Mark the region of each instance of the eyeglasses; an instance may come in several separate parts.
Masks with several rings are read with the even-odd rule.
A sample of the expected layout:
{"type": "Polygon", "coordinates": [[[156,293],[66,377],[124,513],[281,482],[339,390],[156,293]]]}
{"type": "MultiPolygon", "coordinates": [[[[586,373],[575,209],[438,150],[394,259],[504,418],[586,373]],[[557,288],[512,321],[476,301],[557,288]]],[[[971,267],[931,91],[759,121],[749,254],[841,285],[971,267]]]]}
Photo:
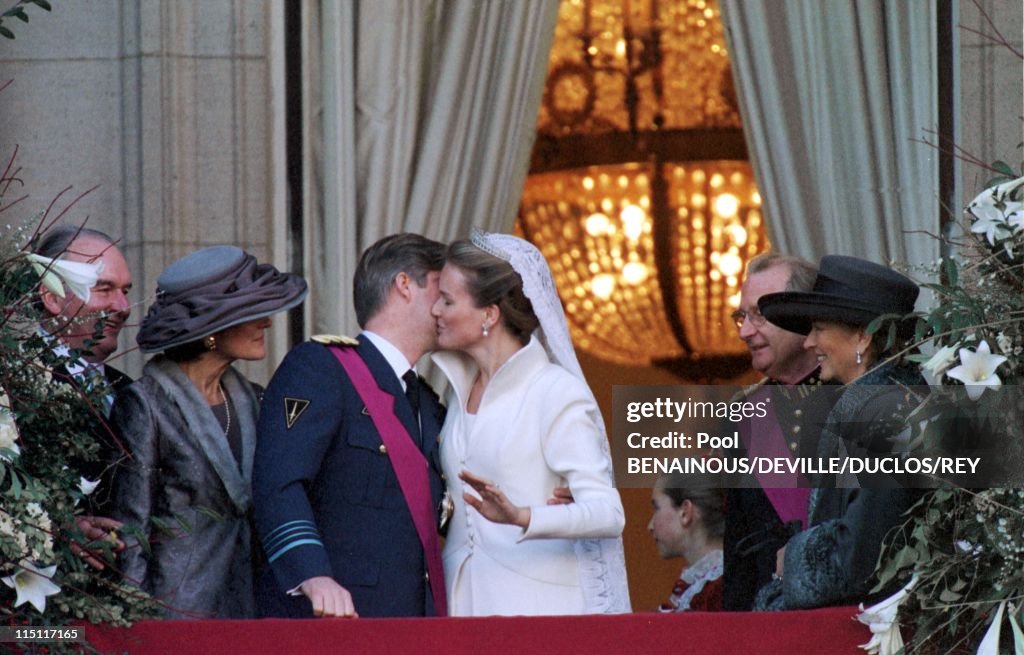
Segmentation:
{"type": "Polygon", "coordinates": [[[743,327],[744,322],[748,320],[755,328],[759,328],[765,325],[766,319],[755,306],[749,312],[742,310],[735,310],[730,316],[739,330],[743,327]]]}

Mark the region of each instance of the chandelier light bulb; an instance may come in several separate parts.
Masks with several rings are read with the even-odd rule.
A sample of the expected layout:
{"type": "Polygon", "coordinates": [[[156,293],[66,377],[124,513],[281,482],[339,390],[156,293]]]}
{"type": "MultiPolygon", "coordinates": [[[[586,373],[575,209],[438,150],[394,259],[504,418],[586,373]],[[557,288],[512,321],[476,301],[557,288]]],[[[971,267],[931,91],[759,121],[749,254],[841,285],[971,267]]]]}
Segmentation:
{"type": "Polygon", "coordinates": [[[615,282],[614,276],[606,273],[602,273],[594,277],[591,283],[591,290],[595,296],[602,300],[606,300],[611,297],[613,290],[614,292],[615,282]]]}
{"type": "Polygon", "coordinates": [[[635,241],[642,235],[645,223],[647,218],[646,213],[641,207],[633,204],[628,204],[621,211],[620,216],[623,226],[623,230],[625,234],[630,240],[635,241]]]}
{"type": "Polygon", "coordinates": [[[735,251],[731,250],[720,255],[717,262],[718,270],[727,277],[737,276],[742,271],[743,264],[742,260],[735,251]]]}
{"type": "Polygon", "coordinates": [[[733,243],[738,247],[744,246],[747,242],[748,236],[747,232],[742,225],[736,224],[731,224],[726,228],[733,243]]]}
{"type": "Polygon", "coordinates": [[[737,197],[730,193],[721,193],[715,199],[714,204],[715,212],[723,218],[731,218],[737,215],[739,207],[739,201],[737,197]]]}
{"type": "Polygon", "coordinates": [[[628,262],[622,269],[622,278],[625,283],[632,285],[636,285],[640,284],[646,280],[648,276],[648,270],[647,266],[639,262],[628,262]]]}
{"type": "Polygon", "coordinates": [[[604,213],[596,212],[585,219],[585,228],[588,234],[593,237],[597,237],[605,235],[608,231],[610,220],[604,213]]]}

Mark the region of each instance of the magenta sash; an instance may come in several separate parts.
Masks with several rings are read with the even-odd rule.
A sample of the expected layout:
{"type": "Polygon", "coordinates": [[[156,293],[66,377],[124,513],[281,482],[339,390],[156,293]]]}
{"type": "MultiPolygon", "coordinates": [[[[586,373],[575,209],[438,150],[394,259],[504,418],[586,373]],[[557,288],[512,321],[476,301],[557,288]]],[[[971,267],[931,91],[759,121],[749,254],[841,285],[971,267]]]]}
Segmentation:
{"type": "Polygon", "coordinates": [[[429,464],[423,454],[414,444],[407,430],[394,414],[394,396],[379,388],[368,367],[354,349],[331,347],[330,349],[351,379],[384,443],[423,548],[429,575],[429,583],[437,616],[448,616],[443,571],[438,538],[436,514],[431,498],[429,479],[427,473],[429,464]]]}
{"type": "MultiPolygon", "coordinates": [[[[807,514],[810,491],[801,475],[797,473],[765,474],[758,472],[756,476],[767,498],[784,524],[799,519],[805,530],[807,526],[807,514]]],[[[748,451],[748,457],[758,457],[787,459],[792,457],[786,439],[772,403],[766,403],[767,413],[763,418],[752,418],[740,425],[741,438],[748,451]]],[[[754,401],[771,398],[772,385],[765,384],[748,396],[747,400],[754,401]]]]}

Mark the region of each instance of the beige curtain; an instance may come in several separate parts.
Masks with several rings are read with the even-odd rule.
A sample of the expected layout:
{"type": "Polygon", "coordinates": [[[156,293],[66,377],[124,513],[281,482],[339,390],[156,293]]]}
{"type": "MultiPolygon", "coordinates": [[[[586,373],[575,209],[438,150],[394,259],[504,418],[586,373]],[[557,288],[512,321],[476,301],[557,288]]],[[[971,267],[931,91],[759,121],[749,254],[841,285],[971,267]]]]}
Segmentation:
{"type": "Polygon", "coordinates": [[[359,252],[385,234],[412,230],[443,241],[468,235],[471,225],[506,231],[512,227],[527,168],[558,8],[558,0],[335,0],[307,5],[309,18],[304,28],[309,85],[306,91],[308,113],[305,226],[308,272],[313,284],[307,324],[312,332],[355,332],[357,328],[351,305],[351,275],[359,252]]]}
{"type": "Polygon", "coordinates": [[[776,250],[816,260],[827,253],[861,256],[884,263],[892,260],[915,263],[933,262],[939,253],[937,240],[913,231],[937,233],[939,210],[937,151],[914,140],[937,128],[936,23],[935,0],[720,0],[746,135],[771,238],[776,250]]]}

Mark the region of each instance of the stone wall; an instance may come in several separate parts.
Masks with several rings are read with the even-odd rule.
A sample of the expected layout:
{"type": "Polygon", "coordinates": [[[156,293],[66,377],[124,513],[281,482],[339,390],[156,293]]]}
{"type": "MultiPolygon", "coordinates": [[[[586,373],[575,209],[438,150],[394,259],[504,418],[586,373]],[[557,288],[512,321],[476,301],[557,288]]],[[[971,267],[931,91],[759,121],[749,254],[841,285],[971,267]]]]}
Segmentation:
{"type": "MultiPolygon", "coordinates": [[[[281,6],[270,0],[205,0],[196,3],[171,0],[90,0],[86,2],[54,2],[51,14],[29,6],[30,24],[12,23],[17,40],[0,39],[0,78],[14,81],[0,96],[0,153],[8,153],[16,143],[29,198],[18,215],[26,217],[43,209],[64,186],[75,186],[62,200],[97,184],[98,188],[71,209],[66,221],[82,222],[120,238],[135,279],[133,325],[140,321],[153,295],[156,276],[170,261],[206,244],[231,243],[245,247],[259,258],[283,266],[283,193],[278,191],[283,162],[274,152],[275,139],[283,138],[274,62],[282,60],[275,41],[281,6]]],[[[282,337],[277,335],[275,351],[265,364],[246,367],[254,378],[264,383],[281,353],[282,337]]],[[[122,362],[131,373],[139,374],[142,357],[131,351],[122,362]]],[[[134,347],[135,324],[122,334],[122,348],[134,347]]]]}
{"type": "MultiPolygon", "coordinates": [[[[1020,145],[1024,140],[1024,66],[1021,57],[1005,45],[993,42],[990,38],[997,38],[996,29],[1018,53],[1024,50],[1024,4],[1019,0],[962,0],[959,4],[960,18],[958,32],[960,43],[960,114],[958,142],[966,152],[985,162],[1003,160],[1019,172],[1024,158],[1020,145]],[[981,31],[985,36],[975,34],[971,30],[981,31]]],[[[968,202],[978,191],[991,174],[969,164],[962,164],[961,171],[963,202],[968,202]]]]}

